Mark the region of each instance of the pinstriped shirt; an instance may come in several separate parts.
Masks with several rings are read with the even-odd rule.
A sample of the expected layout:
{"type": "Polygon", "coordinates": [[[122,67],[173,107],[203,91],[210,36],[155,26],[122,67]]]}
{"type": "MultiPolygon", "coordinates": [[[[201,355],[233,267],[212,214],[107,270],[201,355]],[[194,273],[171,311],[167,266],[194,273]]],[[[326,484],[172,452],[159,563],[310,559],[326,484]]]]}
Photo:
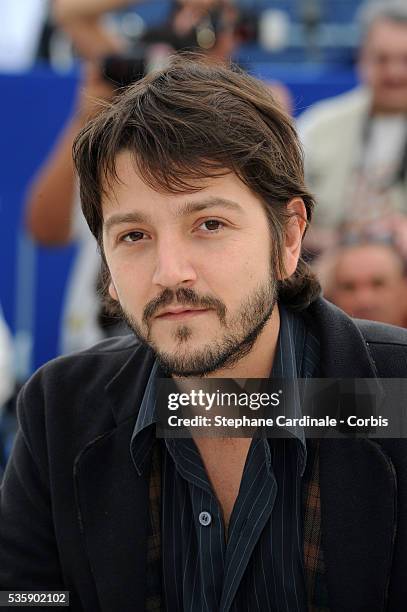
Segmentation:
{"type": "MultiPolygon", "coordinates": [[[[234,611],[305,612],[307,608],[304,578],[301,496],[301,479],[305,468],[307,455],[303,429],[296,429],[290,439],[253,438],[245,464],[238,496],[230,520],[227,540],[220,506],[214,494],[195,443],[192,439],[167,439],[162,441],[162,502],[161,517],[162,599],[168,611],[234,611]]],[[[280,332],[271,376],[277,378],[311,377],[319,363],[319,342],[307,328],[302,318],[280,306],[280,332]]],[[[158,374],[158,367],[154,366],[141,406],[131,443],[132,459],[141,474],[154,441],[155,404],[154,381],[158,374]]],[[[293,398],[292,416],[300,416],[300,402],[293,398]]]]}

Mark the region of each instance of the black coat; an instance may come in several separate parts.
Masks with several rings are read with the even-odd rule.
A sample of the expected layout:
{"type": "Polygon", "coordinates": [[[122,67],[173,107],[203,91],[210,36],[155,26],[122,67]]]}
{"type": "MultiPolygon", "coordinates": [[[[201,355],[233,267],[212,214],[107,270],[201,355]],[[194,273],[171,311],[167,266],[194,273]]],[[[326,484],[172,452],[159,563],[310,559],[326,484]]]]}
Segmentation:
{"type": "MultiPolygon", "coordinates": [[[[0,509],[0,590],[71,590],[71,611],[135,612],[143,610],[146,566],[146,534],[149,494],[148,469],[139,477],[132,463],[129,446],[139,406],[153,361],[152,355],[131,336],[104,342],[80,354],[54,360],[38,371],[22,390],[19,403],[20,429],[3,484],[0,509]]],[[[327,439],[320,442],[320,470],[322,539],[331,612],[404,612],[407,608],[407,440],[341,440],[327,439]]],[[[407,373],[407,332],[394,327],[353,321],[326,301],[320,299],[308,308],[307,315],[321,341],[322,377],[350,378],[405,377],[407,373]]]]}

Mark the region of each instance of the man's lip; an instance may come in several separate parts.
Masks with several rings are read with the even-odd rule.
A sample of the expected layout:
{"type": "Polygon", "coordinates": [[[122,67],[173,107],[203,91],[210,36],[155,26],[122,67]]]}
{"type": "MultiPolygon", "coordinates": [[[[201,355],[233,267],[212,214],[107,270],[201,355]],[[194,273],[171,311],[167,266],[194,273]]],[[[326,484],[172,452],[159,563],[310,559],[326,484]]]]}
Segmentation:
{"type": "Polygon", "coordinates": [[[168,310],[156,316],[157,319],[173,319],[175,320],[179,318],[191,317],[202,314],[208,312],[209,309],[205,308],[200,309],[188,308],[181,308],[183,309],[177,308],[179,309],[174,309],[168,310]]]}

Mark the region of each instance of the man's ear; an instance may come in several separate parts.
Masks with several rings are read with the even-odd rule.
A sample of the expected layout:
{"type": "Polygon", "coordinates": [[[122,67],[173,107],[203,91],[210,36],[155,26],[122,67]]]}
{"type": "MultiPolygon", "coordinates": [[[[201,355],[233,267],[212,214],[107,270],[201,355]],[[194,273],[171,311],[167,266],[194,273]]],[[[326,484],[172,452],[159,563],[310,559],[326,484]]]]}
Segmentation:
{"type": "Polygon", "coordinates": [[[115,287],[112,280],[110,280],[108,289],[110,297],[114,300],[117,301],[119,301],[118,295],[115,287]]]}
{"type": "Polygon", "coordinates": [[[287,205],[287,211],[290,216],[286,224],[285,231],[284,256],[284,263],[285,271],[284,278],[289,278],[296,270],[301,251],[302,239],[306,228],[307,220],[307,215],[305,205],[302,199],[298,197],[291,200],[287,205]]]}

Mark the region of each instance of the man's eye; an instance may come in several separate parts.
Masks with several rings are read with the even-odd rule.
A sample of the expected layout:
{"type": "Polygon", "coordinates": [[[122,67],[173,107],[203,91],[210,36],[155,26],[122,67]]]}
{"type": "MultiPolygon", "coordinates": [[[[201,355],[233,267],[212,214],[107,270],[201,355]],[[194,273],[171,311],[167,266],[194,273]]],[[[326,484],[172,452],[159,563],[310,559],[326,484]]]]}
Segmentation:
{"type": "Polygon", "coordinates": [[[199,229],[204,229],[207,233],[211,232],[215,232],[223,228],[224,224],[220,221],[215,219],[211,219],[202,223],[199,227],[199,229]]]}
{"type": "Polygon", "coordinates": [[[375,288],[380,288],[385,286],[385,280],[381,278],[376,278],[372,279],[372,286],[375,288]]]}
{"type": "Polygon", "coordinates": [[[142,240],[145,235],[143,232],[137,231],[133,231],[124,235],[120,240],[124,242],[130,243],[135,242],[142,240]]]}

